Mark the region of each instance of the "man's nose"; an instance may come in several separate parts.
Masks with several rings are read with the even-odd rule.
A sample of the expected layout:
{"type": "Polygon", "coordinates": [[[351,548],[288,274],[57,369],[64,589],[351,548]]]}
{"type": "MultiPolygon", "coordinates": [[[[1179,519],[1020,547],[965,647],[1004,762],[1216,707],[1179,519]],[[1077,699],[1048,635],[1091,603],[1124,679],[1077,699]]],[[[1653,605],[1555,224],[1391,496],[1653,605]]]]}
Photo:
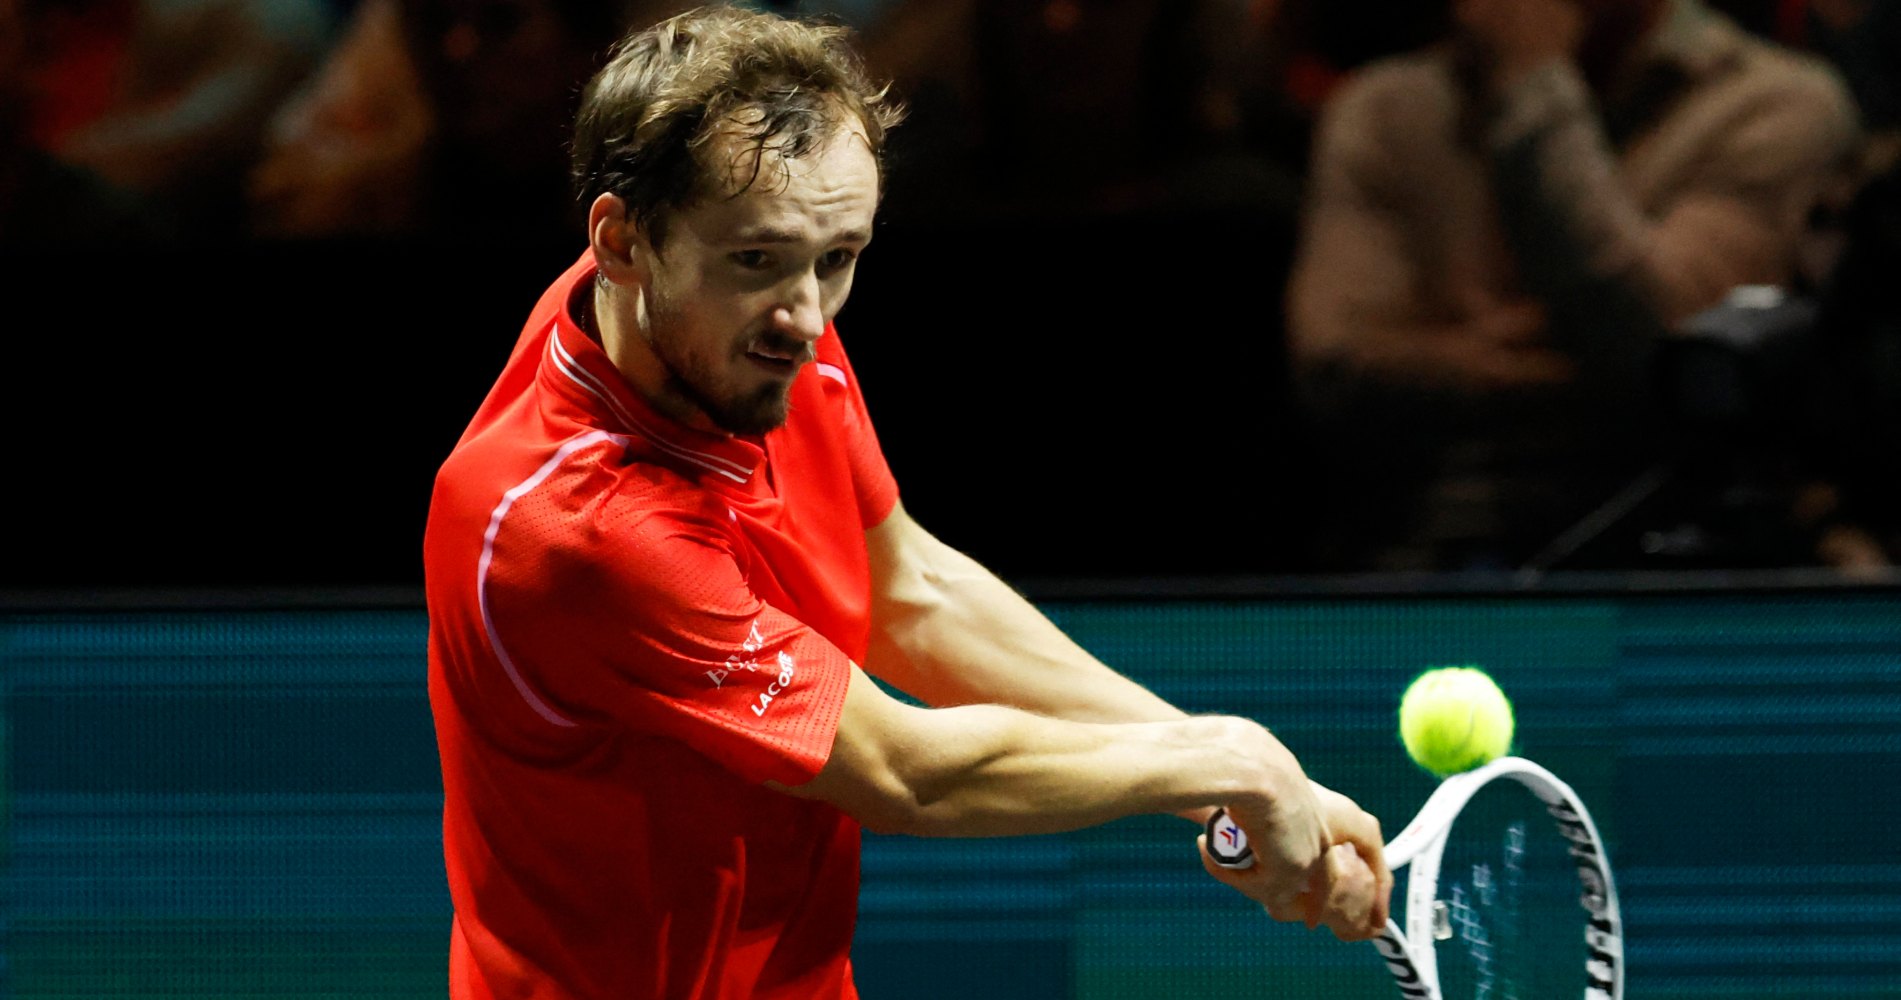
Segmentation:
{"type": "Polygon", "coordinates": [[[816,274],[808,271],[786,285],[783,300],[774,308],[773,319],[777,328],[806,342],[816,341],[824,332],[825,322],[820,284],[816,274]]]}

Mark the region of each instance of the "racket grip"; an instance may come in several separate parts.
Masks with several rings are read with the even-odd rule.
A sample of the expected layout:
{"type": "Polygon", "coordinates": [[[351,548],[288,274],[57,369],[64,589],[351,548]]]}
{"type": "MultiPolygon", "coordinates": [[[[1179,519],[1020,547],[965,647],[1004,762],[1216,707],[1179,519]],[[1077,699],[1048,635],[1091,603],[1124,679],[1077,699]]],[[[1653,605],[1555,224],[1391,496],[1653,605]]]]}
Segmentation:
{"type": "Polygon", "coordinates": [[[1240,870],[1252,867],[1254,863],[1254,855],[1245,833],[1232,819],[1225,808],[1218,808],[1207,820],[1206,839],[1207,851],[1216,864],[1223,868],[1240,870]]]}

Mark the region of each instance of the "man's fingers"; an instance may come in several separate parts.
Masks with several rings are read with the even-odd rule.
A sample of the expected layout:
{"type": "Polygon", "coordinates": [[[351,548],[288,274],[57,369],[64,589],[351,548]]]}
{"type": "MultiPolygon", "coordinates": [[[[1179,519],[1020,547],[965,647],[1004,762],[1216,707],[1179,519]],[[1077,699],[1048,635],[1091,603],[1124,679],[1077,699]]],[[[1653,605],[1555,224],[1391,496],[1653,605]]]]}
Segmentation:
{"type": "Polygon", "coordinates": [[[1272,919],[1282,922],[1299,922],[1311,930],[1324,925],[1344,942],[1370,939],[1384,924],[1384,920],[1374,921],[1373,916],[1378,908],[1377,879],[1352,844],[1342,843],[1329,850],[1316,868],[1313,884],[1308,890],[1280,899],[1263,899],[1263,907],[1272,919]]]}
{"type": "Polygon", "coordinates": [[[1309,912],[1315,908],[1311,901],[1313,895],[1304,893],[1286,900],[1262,903],[1264,909],[1273,920],[1289,923],[1301,922],[1311,929],[1315,924],[1309,917],[1309,912]]]}
{"type": "Polygon", "coordinates": [[[1233,884],[1231,880],[1232,872],[1217,864],[1207,849],[1207,839],[1205,833],[1197,836],[1196,840],[1200,855],[1205,869],[1211,876],[1224,883],[1233,884]]]}
{"type": "Polygon", "coordinates": [[[1390,867],[1385,860],[1382,851],[1374,857],[1373,871],[1375,876],[1375,904],[1371,919],[1372,934],[1377,934],[1389,921],[1391,913],[1391,897],[1395,883],[1395,877],[1390,867]]]}
{"type": "Polygon", "coordinates": [[[1322,922],[1342,941],[1356,941],[1370,938],[1384,922],[1374,923],[1373,917],[1377,908],[1377,878],[1353,845],[1342,843],[1329,850],[1325,858],[1326,906],[1322,922]]]}
{"type": "Polygon", "coordinates": [[[1390,898],[1395,878],[1384,856],[1384,840],[1377,818],[1361,810],[1357,818],[1347,824],[1346,836],[1341,839],[1342,845],[1351,845],[1372,876],[1374,904],[1369,914],[1375,932],[1384,925],[1390,912],[1390,898]]]}
{"type": "Polygon", "coordinates": [[[1329,844],[1314,872],[1322,922],[1344,940],[1363,940],[1376,935],[1384,926],[1390,913],[1390,896],[1395,879],[1384,857],[1384,841],[1378,820],[1347,797],[1316,783],[1313,787],[1323,806],[1329,844]]]}
{"type": "Polygon", "coordinates": [[[1336,845],[1351,845],[1371,872],[1379,902],[1378,913],[1383,919],[1394,878],[1384,858],[1384,838],[1377,818],[1365,811],[1355,807],[1349,810],[1343,810],[1334,817],[1330,831],[1336,845]]]}
{"type": "Polygon", "coordinates": [[[1370,859],[1379,858],[1383,855],[1384,841],[1377,819],[1363,810],[1355,808],[1343,815],[1330,818],[1330,832],[1333,836],[1335,844],[1352,844],[1361,856],[1370,859]]]}
{"type": "Polygon", "coordinates": [[[1272,919],[1284,922],[1304,921],[1311,927],[1316,924],[1306,921],[1310,906],[1318,912],[1319,903],[1310,903],[1309,898],[1316,895],[1275,886],[1262,870],[1258,860],[1256,866],[1245,869],[1228,869],[1217,864],[1207,849],[1206,834],[1197,835],[1197,843],[1204,867],[1210,876],[1261,903],[1272,919]]]}
{"type": "Polygon", "coordinates": [[[1205,833],[1197,835],[1196,841],[1204,868],[1211,877],[1252,897],[1258,897],[1260,892],[1260,865],[1258,857],[1254,866],[1242,869],[1232,869],[1224,867],[1217,863],[1208,849],[1207,837],[1205,833]]]}

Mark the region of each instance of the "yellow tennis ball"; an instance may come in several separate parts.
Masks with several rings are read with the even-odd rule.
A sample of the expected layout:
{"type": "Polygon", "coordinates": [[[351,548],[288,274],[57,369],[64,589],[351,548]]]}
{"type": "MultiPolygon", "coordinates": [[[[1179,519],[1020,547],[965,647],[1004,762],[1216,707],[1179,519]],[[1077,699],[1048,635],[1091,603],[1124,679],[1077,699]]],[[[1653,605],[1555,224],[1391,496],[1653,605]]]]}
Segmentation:
{"type": "Polygon", "coordinates": [[[1408,686],[1400,702],[1399,717],[1401,739],[1410,757],[1424,769],[1441,778],[1473,769],[1509,753],[1514,733],[1514,718],[1511,703],[1493,679],[1477,667],[1440,667],[1423,672],[1408,686]]]}

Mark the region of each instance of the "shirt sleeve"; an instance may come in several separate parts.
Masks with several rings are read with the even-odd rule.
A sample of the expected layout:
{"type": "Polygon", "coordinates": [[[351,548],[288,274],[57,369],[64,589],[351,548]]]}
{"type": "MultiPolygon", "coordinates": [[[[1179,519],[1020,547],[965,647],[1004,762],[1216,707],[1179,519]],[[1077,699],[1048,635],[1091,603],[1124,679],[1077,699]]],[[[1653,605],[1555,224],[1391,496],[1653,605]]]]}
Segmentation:
{"type": "MultiPolygon", "coordinates": [[[[531,688],[541,690],[551,709],[576,725],[596,725],[670,739],[691,746],[744,779],[797,785],[814,777],[829,756],[850,675],[849,657],[811,628],[759,598],[747,584],[734,543],[713,511],[656,511],[615,498],[589,517],[590,528],[572,544],[545,549],[542,559],[497,560],[487,587],[495,637],[531,688]]],[[[535,517],[533,509],[517,509],[525,519],[535,517]]]]}
{"type": "Polygon", "coordinates": [[[857,378],[841,341],[835,330],[825,340],[830,348],[821,355],[821,362],[832,365],[839,373],[847,395],[844,417],[844,430],[858,505],[861,526],[868,529],[882,523],[895,507],[899,497],[899,489],[882,450],[857,378]]]}

